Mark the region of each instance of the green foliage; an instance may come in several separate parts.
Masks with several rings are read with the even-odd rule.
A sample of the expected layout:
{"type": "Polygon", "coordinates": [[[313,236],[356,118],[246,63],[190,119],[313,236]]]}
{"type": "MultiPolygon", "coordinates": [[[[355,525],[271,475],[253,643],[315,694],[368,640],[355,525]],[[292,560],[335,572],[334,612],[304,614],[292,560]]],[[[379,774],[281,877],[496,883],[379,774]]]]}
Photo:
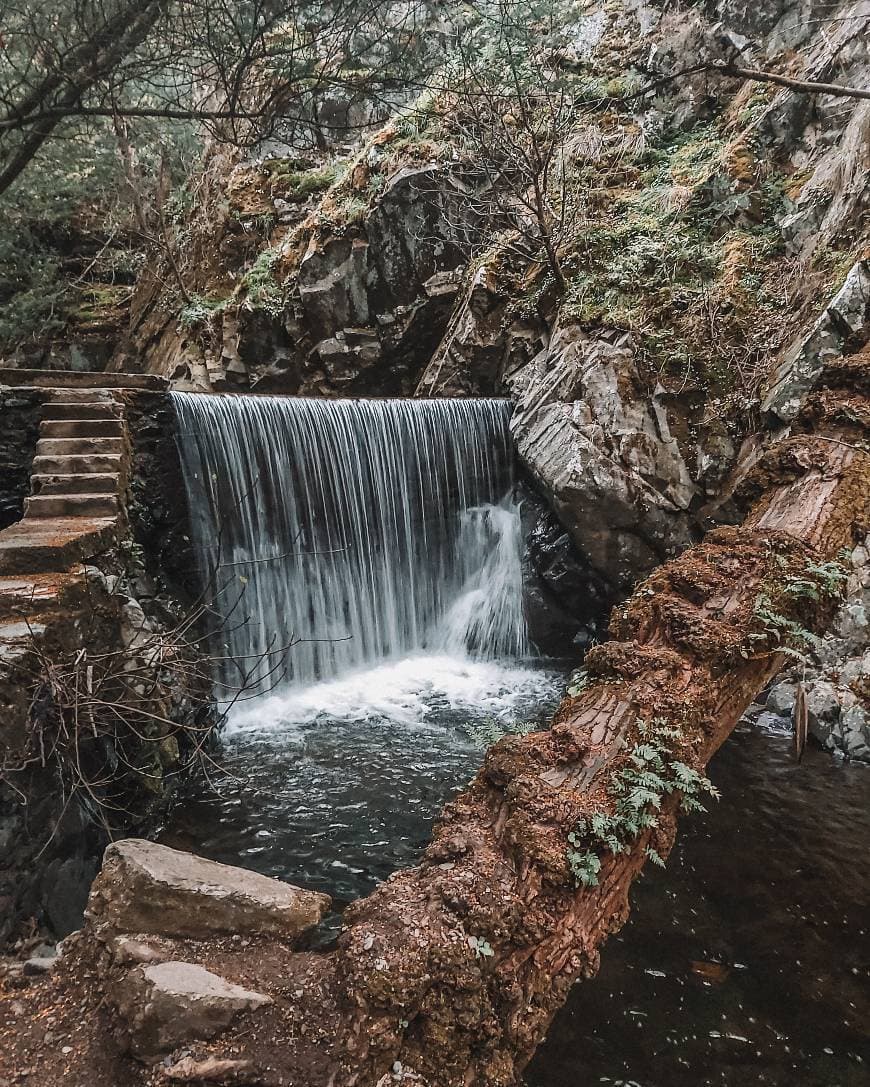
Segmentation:
{"type": "Polygon", "coordinates": [[[185,183],[174,189],[166,198],[164,211],[167,221],[179,225],[184,224],[189,218],[194,210],[196,203],[196,198],[192,189],[185,183]]]}
{"type": "MultiPolygon", "coordinates": [[[[795,620],[781,613],[770,596],[761,592],[757,597],[754,609],[754,619],[761,629],[751,632],[748,636],[750,642],[762,642],[766,647],[771,645],[778,651],[787,653],[803,661],[808,659],[806,649],[816,648],[820,643],[821,639],[795,620]]],[[[744,651],[744,656],[750,655],[744,651]]]]}
{"type": "Polygon", "coordinates": [[[836,561],[819,563],[810,561],[805,564],[803,576],[795,574],[787,575],[784,581],[784,590],[788,595],[798,598],[802,597],[818,602],[824,598],[835,599],[842,596],[847,577],[847,571],[841,563],[836,561]]]}
{"type": "Polygon", "coordinates": [[[61,277],[61,262],[58,255],[25,226],[16,235],[4,228],[0,234],[0,350],[32,337],[59,332],[65,327],[68,287],[61,277]]]}
{"type": "MultiPolygon", "coordinates": [[[[0,217],[0,353],[14,350],[30,341],[40,343],[62,334],[77,317],[98,316],[99,303],[114,304],[118,298],[92,296],[83,306],[81,294],[94,289],[89,285],[95,282],[102,288],[131,285],[144,257],[140,239],[131,231],[132,217],[128,191],[119,162],[116,140],[108,122],[94,120],[85,129],[68,122],[58,126],[56,139],[44,145],[33,164],[2,197],[3,207],[0,217]]],[[[163,154],[173,169],[183,171],[191,151],[191,142],[168,122],[141,129],[136,159],[147,189],[163,154]]],[[[167,198],[167,216],[178,216],[193,197],[183,187],[167,198]]]]}
{"type": "Polygon", "coordinates": [[[585,844],[579,835],[572,832],[568,836],[569,844],[578,848],[569,849],[567,856],[571,871],[577,885],[591,887],[598,885],[598,876],[601,866],[601,861],[598,855],[590,849],[585,848],[585,844]]]}
{"type": "MultiPolygon", "coordinates": [[[[798,619],[786,613],[802,602],[821,603],[842,599],[848,572],[840,561],[818,562],[809,559],[799,570],[791,570],[784,555],[774,555],[774,563],[782,572],[781,577],[769,577],[755,601],[753,616],[756,629],[747,634],[750,644],[757,643],[765,650],[774,649],[806,663],[811,652],[821,644],[821,638],[810,631],[798,619]]],[[[749,657],[749,650],[742,650],[742,656],[749,657]]]]}
{"type": "Polygon", "coordinates": [[[464,730],[470,739],[477,747],[488,748],[506,735],[525,735],[535,730],[535,724],[529,722],[507,721],[491,716],[486,718],[479,724],[465,723],[464,730]]]}
{"type": "Polygon", "coordinates": [[[241,279],[240,287],[244,290],[247,306],[263,310],[275,317],[281,317],[286,307],[286,298],[284,288],[275,278],[274,268],[279,256],[278,249],[266,249],[258,255],[254,263],[241,279]]]}
{"type": "Polygon", "coordinates": [[[189,303],[182,308],[179,314],[179,324],[181,328],[188,330],[209,322],[213,316],[221,312],[227,306],[227,299],[212,299],[197,295],[192,295],[189,303]]]}
{"type": "MultiPolygon", "coordinates": [[[[687,764],[674,756],[672,747],[681,734],[660,718],[648,723],[638,719],[639,740],[628,754],[627,765],[615,774],[609,790],[613,805],[613,812],[600,811],[579,820],[569,835],[568,864],[577,885],[596,887],[601,866],[601,851],[617,854],[628,852],[641,835],[658,826],[658,815],[665,795],[679,793],[681,810],[688,812],[705,810],[699,798],[705,794],[718,798],[718,792],[709,780],[687,764]]],[[[655,864],[663,865],[662,859],[654,849],[648,847],[647,855],[655,864]]]]}
{"type": "Polygon", "coordinates": [[[583,204],[573,252],[563,258],[568,281],[562,314],[588,326],[606,325],[634,332],[650,369],[684,380],[690,377],[704,386],[726,394],[757,378],[770,353],[771,331],[782,327],[781,241],[775,218],[785,208],[784,178],[776,176],[751,186],[737,181],[735,173],[748,168],[736,147],[715,124],[702,124],[687,132],[666,132],[657,142],[621,151],[610,161],[578,165],[583,204]],[[715,324],[720,335],[710,335],[715,324]]]}
{"type": "Polygon", "coordinates": [[[321,193],[328,189],[337,179],[337,169],[333,166],[306,167],[302,161],[297,159],[271,159],[264,164],[264,168],[272,180],[273,193],[288,201],[301,203],[313,196],[321,193]]]}
{"type": "Polygon", "coordinates": [[[394,125],[399,141],[405,140],[411,143],[425,139],[440,131],[441,117],[437,94],[432,90],[426,89],[412,105],[400,111],[394,121],[394,125]]]}
{"type": "Polygon", "coordinates": [[[358,224],[364,221],[369,210],[369,202],[354,194],[350,194],[343,197],[337,204],[339,215],[342,225],[358,224]]]}

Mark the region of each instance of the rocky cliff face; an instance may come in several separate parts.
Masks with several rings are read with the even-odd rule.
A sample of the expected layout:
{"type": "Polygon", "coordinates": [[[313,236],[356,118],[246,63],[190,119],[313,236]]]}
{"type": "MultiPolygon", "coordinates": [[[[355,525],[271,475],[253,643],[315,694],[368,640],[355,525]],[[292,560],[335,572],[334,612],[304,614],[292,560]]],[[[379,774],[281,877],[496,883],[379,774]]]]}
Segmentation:
{"type": "Polygon", "coordinates": [[[712,518],[730,520],[739,513],[728,500],[732,487],[767,443],[785,435],[828,360],[861,347],[870,335],[867,259],[870,149],[867,102],[682,71],[741,50],[741,64],[863,87],[870,77],[866,2],[829,7],[763,3],[752,9],[724,2],[663,13],[653,6],[596,8],[580,20],[576,61],[596,80],[620,78],[625,90],[662,80],[660,87],[629,109],[597,116],[598,137],[568,142],[575,169],[590,187],[578,217],[576,243],[563,254],[568,279],[565,297],[556,305],[541,285],[519,285],[498,254],[473,271],[420,387],[430,396],[506,390],[518,403],[512,426],[521,457],[591,566],[617,590],[694,539],[712,518]]]}
{"type": "Polygon", "coordinates": [[[189,303],[179,308],[177,297],[150,277],[143,281],[133,323],[112,364],[118,369],[146,369],[168,375],[181,387],[254,389],[306,395],[410,395],[436,347],[453,306],[476,226],[474,214],[466,207],[461,171],[440,161],[435,148],[422,140],[411,140],[389,125],[355,157],[333,166],[288,172],[284,164],[234,165],[220,178],[193,228],[202,247],[206,232],[221,239],[209,258],[193,269],[189,303]],[[233,242],[240,233],[245,242],[240,251],[233,242]]]}
{"type": "Polygon", "coordinates": [[[437,106],[388,125],[359,152],[339,162],[235,161],[211,169],[209,196],[191,227],[198,258],[190,269],[189,302],[145,279],[129,337],[115,357],[117,367],[139,364],[188,385],[264,389],[313,395],[510,395],[518,402],[514,430],[520,455],[593,569],[618,590],[696,537],[710,515],[733,516],[721,500],[730,471],[758,449],[742,443],[766,421],[771,432],[789,424],[827,358],[862,346],[868,335],[867,225],[870,103],[693,70],[739,52],[739,63],[799,77],[862,86],[870,76],[864,0],[836,5],[765,3],[753,7],[721,1],[673,10],[647,5],[591,6],[576,17],[575,47],[562,61],[581,73],[590,101],[563,150],[579,184],[575,234],[562,253],[567,285],[563,296],[487,232],[465,197],[469,184],[437,106]]]}

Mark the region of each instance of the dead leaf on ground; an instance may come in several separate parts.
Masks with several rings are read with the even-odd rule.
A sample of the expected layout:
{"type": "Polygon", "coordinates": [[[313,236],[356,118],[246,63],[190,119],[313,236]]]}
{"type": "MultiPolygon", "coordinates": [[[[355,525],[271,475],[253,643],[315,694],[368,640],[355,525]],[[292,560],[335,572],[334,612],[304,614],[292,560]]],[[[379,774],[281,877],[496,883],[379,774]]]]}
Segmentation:
{"type": "Polygon", "coordinates": [[[690,966],[691,972],[711,983],[716,984],[721,984],[727,979],[731,972],[731,968],[720,963],[705,961],[691,961],[690,966]]]}

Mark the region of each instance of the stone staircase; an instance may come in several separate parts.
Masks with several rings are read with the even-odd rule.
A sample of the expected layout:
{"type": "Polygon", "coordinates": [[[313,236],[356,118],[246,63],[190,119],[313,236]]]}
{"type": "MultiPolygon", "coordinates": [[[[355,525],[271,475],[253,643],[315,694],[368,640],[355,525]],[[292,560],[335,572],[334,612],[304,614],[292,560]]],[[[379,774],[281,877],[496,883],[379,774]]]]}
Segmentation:
{"type": "Polygon", "coordinates": [[[44,403],[39,438],[31,471],[31,494],[25,501],[24,518],[0,533],[0,664],[16,659],[34,636],[43,633],[46,619],[63,611],[63,594],[82,577],[80,565],[116,541],[123,512],[123,498],[128,460],[123,408],[109,389],[88,387],[51,390],[44,403]]]}
{"type": "Polygon", "coordinates": [[[36,456],[33,462],[31,481],[32,493],[25,503],[25,518],[65,518],[70,517],[113,518],[119,515],[124,452],[124,426],[121,408],[108,390],[64,390],[53,394],[44,407],[36,456]]]}

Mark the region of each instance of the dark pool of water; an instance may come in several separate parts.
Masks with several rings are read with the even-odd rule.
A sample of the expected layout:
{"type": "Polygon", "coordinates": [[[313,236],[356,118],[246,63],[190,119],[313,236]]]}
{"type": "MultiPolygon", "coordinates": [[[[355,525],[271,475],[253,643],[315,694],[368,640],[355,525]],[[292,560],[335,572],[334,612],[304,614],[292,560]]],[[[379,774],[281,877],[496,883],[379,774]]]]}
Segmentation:
{"type": "Polygon", "coordinates": [[[219,778],[218,792],[200,785],[183,798],[160,837],[163,843],[331,894],[337,907],[370,891],[396,869],[414,864],[430,839],[433,822],[446,800],[474,776],[485,748],[502,728],[545,727],[564,692],[565,668],[553,664],[532,668],[446,657],[421,657],[386,665],[340,680],[254,702],[242,720],[232,722],[219,761],[221,768],[239,779],[219,778]]]}
{"type": "Polygon", "coordinates": [[[723,794],[706,815],[685,820],[666,871],[650,871],[635,885],[630,923],[603,949],[601,973],[593,981],[576,985],[527,1072],[526,1087],[582,1087],[603,1084],[649,1087],[739,1087],[760,1084],[782,1087],[854,1087],[870,1085],[870,768],[840,764],[823,752],[810,748],[799,766],[792,759],[790,737],[741,726],[714,760],[709,773],[723,794]]]}

